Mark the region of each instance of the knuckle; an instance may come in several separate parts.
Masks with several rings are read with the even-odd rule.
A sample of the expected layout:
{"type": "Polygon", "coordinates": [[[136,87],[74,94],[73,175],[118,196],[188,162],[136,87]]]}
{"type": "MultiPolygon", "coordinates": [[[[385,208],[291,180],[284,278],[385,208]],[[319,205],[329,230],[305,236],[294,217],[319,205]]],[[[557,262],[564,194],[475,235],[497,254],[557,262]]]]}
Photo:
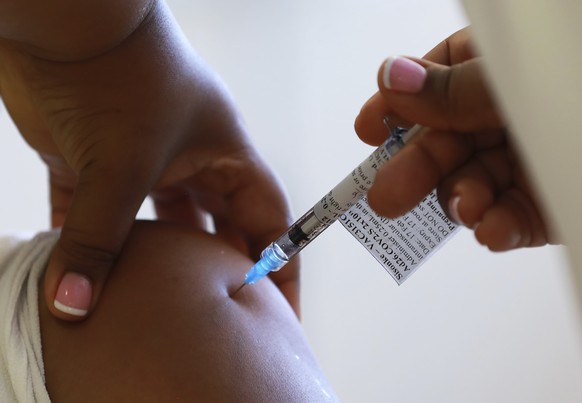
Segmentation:
{"type": "Polygon", "coordinates": [[[467,111],[471,106],[463,83],[466,81],[465,72],[461,65],[454,65],[441,69],[437,69],[433,74],[432,84],[434,92],[433,97],[433,101],[437,111],[450,129],[461,131],[467,126],[467,120],[471,118],[467,115],[467,111]]]}
{"type": "Polygon", "coordinates": [[[59,256],[67,267],[76,271],[82,272],[93,278],[103,277],[104,273],[113,265],[116,259],[116,252],[106,247],[100,247],[79,237],[63,236],[59,241],[58,247],[59,249],[59,256]]]}
{"type": "Polygon", "coordinates": [[[463,70],[454,67],[448,70],[448,74],[446,74],[444,98],[446,115],[453,121],[455,121],[462,116],[462,107],[463,103],[459,96],[458,89],[458,83],[463,70]]]}

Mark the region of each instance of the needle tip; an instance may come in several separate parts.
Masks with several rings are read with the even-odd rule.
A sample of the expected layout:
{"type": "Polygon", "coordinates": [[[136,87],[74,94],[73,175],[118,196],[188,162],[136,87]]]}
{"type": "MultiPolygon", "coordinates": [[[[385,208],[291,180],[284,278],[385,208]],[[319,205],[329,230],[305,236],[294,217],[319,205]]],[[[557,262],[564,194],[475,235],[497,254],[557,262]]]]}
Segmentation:
{"type": "Polygon", "coordinates": [[[235,293],[232,293],[231,297],[234,297],[246,284],[246,282],[244,282],[233,292],[235,293]]]}

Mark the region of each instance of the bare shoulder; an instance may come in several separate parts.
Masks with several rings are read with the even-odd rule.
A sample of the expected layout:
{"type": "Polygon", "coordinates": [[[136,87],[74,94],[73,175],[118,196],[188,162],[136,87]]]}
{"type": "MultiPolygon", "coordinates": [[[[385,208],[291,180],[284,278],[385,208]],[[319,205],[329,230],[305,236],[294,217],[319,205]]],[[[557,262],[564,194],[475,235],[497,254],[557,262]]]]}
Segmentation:
{"type": "Polygon", "coordinates": [[[118,263],[103,292],[100,304],[89,319],[81,323],[67,323],[56,321],[40,303],[41,327],[47,387],[54,402],[156,402],[175,401],[312,402],[336,400],[314,357],[299,323],[287,302],[268,279],[244,289],[233,299],[228,295],[240,285],[244,274],[252,262],[211,235],[172,225],[157,223],[137,223],[118,263]]]}

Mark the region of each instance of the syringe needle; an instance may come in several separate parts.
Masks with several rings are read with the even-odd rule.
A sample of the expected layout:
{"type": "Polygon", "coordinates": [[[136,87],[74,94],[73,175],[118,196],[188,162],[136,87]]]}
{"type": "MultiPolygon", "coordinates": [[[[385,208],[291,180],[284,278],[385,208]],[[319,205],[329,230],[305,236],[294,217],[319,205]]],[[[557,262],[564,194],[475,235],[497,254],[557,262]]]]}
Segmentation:
{"type": "MultiPolygon", "coordinates": [[[[260,260],[246,273],[245,284],[253,284],[269,274],[270,272],[279,270],[292,258],[361,199],[372,185],[378,169],[396,153],[415,135],[423,128],[417,124],[410,129],[398,127],[391,128],[386,118],[384,123],[390,131],[390,137],[358,166],[290,227],[277,239],[266,247],[261,254],[260,260]]],[[[234,295],[245,285],[243,284],[233,295],[234,295]]]]}
{"type": "Polygon", "coordinates": [[[235,291],[231,296],[231,298],[235,296],[247,283],[245,282],[243,282],[235,291]]]}

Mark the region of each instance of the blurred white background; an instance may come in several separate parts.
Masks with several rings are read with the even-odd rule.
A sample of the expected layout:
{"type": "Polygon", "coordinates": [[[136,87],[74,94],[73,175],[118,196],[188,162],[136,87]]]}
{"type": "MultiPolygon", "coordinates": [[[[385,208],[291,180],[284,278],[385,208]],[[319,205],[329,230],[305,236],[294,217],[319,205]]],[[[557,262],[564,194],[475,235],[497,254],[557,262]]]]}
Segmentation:
{"type": "MultiPolygon", "coordinates": [[[[494,255],[478,245],[470,233],[464,229],[400,287],[338,223],[303,252],[303,323],[317,357],[343,402],[476,402],[578,402],[582,400],[582,367],[579,326],[562,248],[548,247],[494,255]]],[[[234,1],[172,0],[168,2],[194,47],[225,79],[241,108],[257,146],[287,186],[296,217],[305,212],[372,150],[359,141],[353,130],[353,121],[363,103],[376,89],[376,71],[385,57],[396,54],[422,56],[438,42],[467,24],[460,5],[454,0],[301,0],[292,1],[240,0],[234,1]]],[[[48,227],[47,187],[44,167],[16,133],[4,109],[0,111],[1,132],[0,167],[3,195],[0,223],[2,233],[24,230],[39,230],[48,227]]],[[[141,216],[151,217],[151,208],[145,204],[141,216]]]]}

